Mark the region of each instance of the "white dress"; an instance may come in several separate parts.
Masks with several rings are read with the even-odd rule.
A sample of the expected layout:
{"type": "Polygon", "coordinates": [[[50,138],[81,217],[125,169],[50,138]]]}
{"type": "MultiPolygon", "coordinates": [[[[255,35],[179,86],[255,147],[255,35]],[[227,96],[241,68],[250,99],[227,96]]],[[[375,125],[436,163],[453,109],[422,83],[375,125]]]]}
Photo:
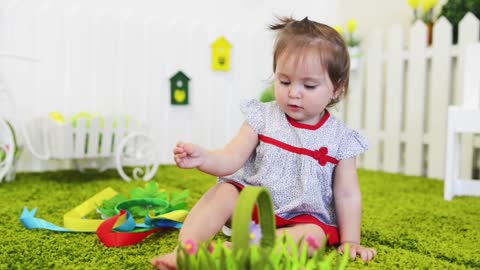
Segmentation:
{"type": "Polygon", "coordinates": [[[256,100],[249,100],[241,104],[241,110],[246,117],[246,121],[259,136],[259,144],[242,168],[230,176],[220,177],[219,182],[233,181],[242,185],[261,186],[266,188],[271,192],[275,214],[287,220],[301,214],[308,214],[315,217],[325,224],[337,227],[336,215],[333,198],[333,173],[339,160],[353,158],[367,150],[368,146],[365,138],[356,131],[346,127],[343,122],[326,112],[318,124],[314,125],[301,124],[287,117],[275,102],[263,103],[256,100]]]}

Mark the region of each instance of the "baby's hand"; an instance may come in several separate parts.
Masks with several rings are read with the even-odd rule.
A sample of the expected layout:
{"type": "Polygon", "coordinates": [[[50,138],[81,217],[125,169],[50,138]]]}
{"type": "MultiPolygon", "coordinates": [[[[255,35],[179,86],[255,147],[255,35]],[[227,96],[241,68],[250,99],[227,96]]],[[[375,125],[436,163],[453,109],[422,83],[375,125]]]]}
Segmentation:
{"type": "Polygon", "coordinates": [[[173,154],[174,152],[174,159],[177,166],[181,168],[195,168],[204,163],[205,157],[204,151],[199,146],[189,143],[185,143],[179,142],[174,149],[173,154]]]}
{"type": "Polygon", "coordinates": [[[342,254],[343,254],[346,245],[349,244],[350,246],[350,257],[351,259],[355,259],[358,254],[364,262],[368,262],[372,260],[377,254],[376,250],[372,248],[368,248],[358,244],[354,243],[342,243],[338,248],[338,252],[342,254]]]}

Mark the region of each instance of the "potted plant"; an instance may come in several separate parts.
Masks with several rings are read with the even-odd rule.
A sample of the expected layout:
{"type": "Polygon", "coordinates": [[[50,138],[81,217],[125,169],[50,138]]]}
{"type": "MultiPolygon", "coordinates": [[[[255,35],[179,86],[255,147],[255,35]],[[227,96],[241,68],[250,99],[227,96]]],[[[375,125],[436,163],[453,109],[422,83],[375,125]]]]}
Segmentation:
{"type": "Polygon", "coordinates": [[[427,25],[428,31],[428,36],[427,41],[429,45],[431,45],[433,36],[433,25],[436,19],[434,15],[434,9],[438,2],[438,0],[407,0],[408,5],[412,8],[414,17],[413,21],[415,22],[420,19],[427,25]]]}
{"type": "Polygon", "coordinates": [[[459,23],[468,12],[472,13],[480,20],[480,0],[448,0],[442,7],[439,16],[443,16],[452,24],[453,30],[453,44],[457,43],[458,37],[458,27],[459,23]]]}
{"type": "Polygon", "coordinates": [[[357,37],[356,32],[358,24],[358,21],[354,19],[347,20],[346,32],[343,27],[338,25],[333,27],[343,36],[349,51],[350,59],[350,69],[355,70],[359,68],[361,57],[361,50],[360,48],[361,40],[357,37]]]}

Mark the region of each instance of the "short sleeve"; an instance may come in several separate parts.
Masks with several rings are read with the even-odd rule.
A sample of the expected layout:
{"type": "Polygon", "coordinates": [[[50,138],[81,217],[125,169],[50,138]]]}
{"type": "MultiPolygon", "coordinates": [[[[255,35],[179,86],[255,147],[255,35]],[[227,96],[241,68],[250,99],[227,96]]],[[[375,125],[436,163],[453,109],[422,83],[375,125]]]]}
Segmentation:
{"type": "Polygon", "coordinates": [[[361,134],[354,130],[349,130],[344,139],[340,144],[340,146],[337,157],[338,160],[341,160],[353,158],[365,152],[369,147],[367,140],[361,134]]]}
{"type": "Polygon", "coordinates": [[[257,134],[260,134],[263,130],[265,126],[265,112],[266,108],[265,104],[255,99],[250,99],[241,102],[240,107],[241,112],[244,114],[246,122],[250,125],[257,134]]]}

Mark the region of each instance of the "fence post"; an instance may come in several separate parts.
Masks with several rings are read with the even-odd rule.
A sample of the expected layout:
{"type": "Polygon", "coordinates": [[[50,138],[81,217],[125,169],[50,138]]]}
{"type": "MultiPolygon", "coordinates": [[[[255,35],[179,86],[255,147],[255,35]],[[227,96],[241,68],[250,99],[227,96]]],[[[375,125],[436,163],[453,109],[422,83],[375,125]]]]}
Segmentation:
{"type": "Polygon", "coordinates": [[[423,22],[417,21],[411,29],[410,34],[407,86],[406,92],[405,137],[406,142],[405,149],[405,169],[404,173],[408,175],[423,175],[423,139],[424,129],[423,125],[424,115],[424,104],[426,89],[426,65],[427,29],[423,22]]]}
{"type": "Polygon", "coordinates": [[[404,100],[402,94],[404,90],[404,60],[402,56],[404,43],[404,33],[401,25],[394,25],[388,32],[388,41],[386,65],[387,69],[386,80],[387,78],[385,93],[384,119],[385,127],[384,154],[384,165],[383,169],[388,172],[400,172],[400,134],[402,126],[402,109],[404,100]]]}
{"type": "Polygon", "coordinates": [[[372,170],[380,170],[380,138],[379,133],[381,125],[382,84],[382,80],[383,74],[382,70],[383,66],[382,60],[383,44],[383,33],[376,29],[369,38],[369,44],[367,56],[367,73],[365,93],[365,132],[370,144],[370,149],[365,153],[364,160],[364,168],[372,170]]]}
{"type": "Polygon", "coordinates": [[[452,73],[452,26],[443,16],[435,23],[433,31],[433,42],[432,51],[431,70],[429,78],[430,82],[428,92],[427,132],[428,136],[427,171],[427,177],[442,179],[444,175],[445,158],[446,152],[447,113],[449,102],[449,96],[452,73]]]}

